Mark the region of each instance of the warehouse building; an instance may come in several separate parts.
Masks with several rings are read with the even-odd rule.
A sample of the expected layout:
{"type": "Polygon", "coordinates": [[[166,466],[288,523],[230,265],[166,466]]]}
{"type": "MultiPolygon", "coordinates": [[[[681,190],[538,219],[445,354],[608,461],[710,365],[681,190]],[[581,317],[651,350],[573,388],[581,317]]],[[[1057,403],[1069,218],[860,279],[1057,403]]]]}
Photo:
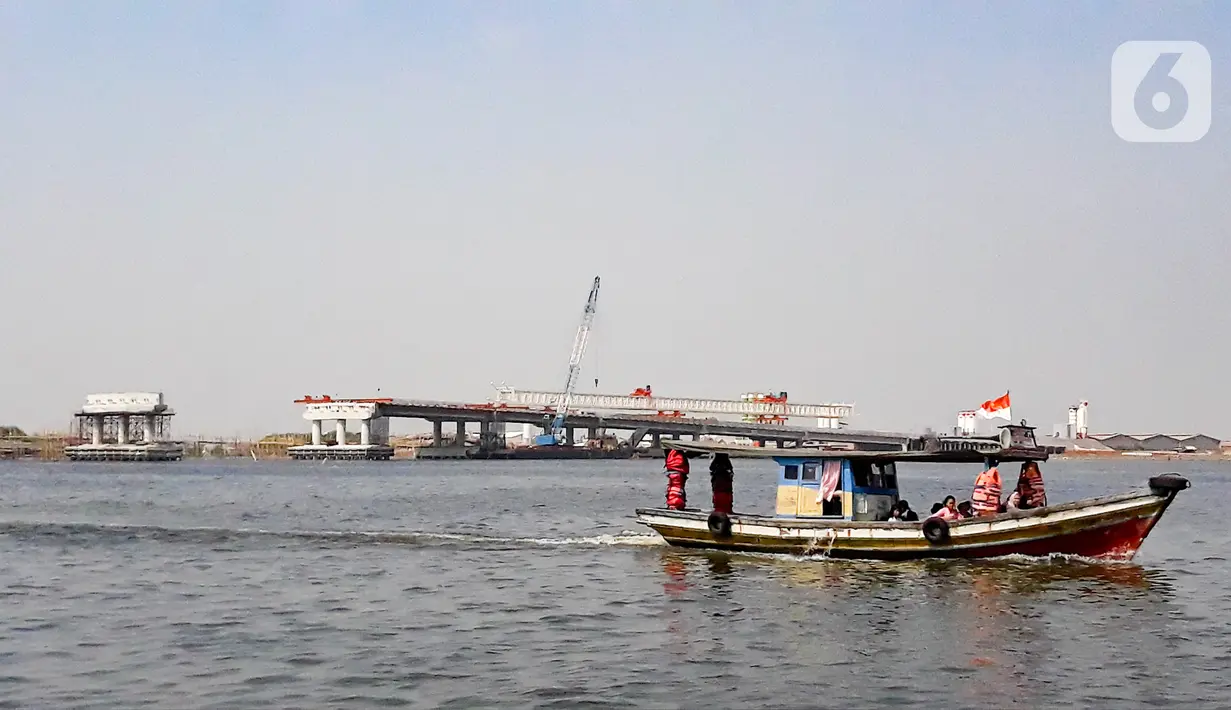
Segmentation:
{"type": "Polygon", "coordinates": [[[1116,434],[1096,434],[1089,437],[1115,451],[1134,451],[1161,452],[1178,451],[1201,452],[1219,452],[1222,442],[1218,438],[1202,434],[1116,434]]]}

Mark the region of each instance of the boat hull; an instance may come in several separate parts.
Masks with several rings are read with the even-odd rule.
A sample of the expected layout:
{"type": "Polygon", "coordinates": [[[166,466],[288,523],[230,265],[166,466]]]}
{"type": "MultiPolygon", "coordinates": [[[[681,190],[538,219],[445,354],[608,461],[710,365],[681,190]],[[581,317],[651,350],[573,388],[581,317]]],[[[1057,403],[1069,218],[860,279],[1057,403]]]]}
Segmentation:
{"type": "Polygon", "coordinates": [[[1126,560],[1132,558],[1177,494],[1189,483],[1178,477],[1164,489],[1152,487],[1149,491],[1086,500],[1036,510],[1015,512],[948,523],[946,538],[936,543],[924,536],[922,523],[855,522],[833,519],[791,519],[736,514],[729,516],[730,534],[713,530],[706,512],[647,509],[637,510],[638,521],[657,531],[669,544],[686,547],[823,556],[850,559],[901,560],[931,558],[986,558],[1010,555],[1045,556],[1060,554],[1096,558],[1126,560]]]}

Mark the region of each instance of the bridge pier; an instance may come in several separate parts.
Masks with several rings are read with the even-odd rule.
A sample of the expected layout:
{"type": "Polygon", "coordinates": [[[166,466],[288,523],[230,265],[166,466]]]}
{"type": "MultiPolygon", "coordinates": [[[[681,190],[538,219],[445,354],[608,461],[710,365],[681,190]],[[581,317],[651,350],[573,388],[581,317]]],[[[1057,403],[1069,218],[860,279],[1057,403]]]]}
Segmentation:
{"type": "Polygon", "coordinates": [[[311,425],[311,446],[321,446],[323,437],[322,426],[322,420],[316,419],[318,420],[312,420],[311,425]]]}
{"type": "Polygon", "coordinates": [[[440,420],[432,420],[433,446],[435,448],[439,448],[442,446],[443,432],[443,422],[440,420]]]}
{"type": "Polygon", "coordinates": [[[337,445],[346,445],[346,440],[347,428],[345,419],[337,419],[335,426],[335,436],[337,445]]]}
{"type": "Polygon", "coordinates": [[[461,447],[466,447],[466,421],[457,421],[456,426],[455,445],[461,447]]]}
{"type": "Polygon", "coordinates": [[[565,444],[568,446],[573,446],[575,443],[575,436],[573,427],[565,427],[565,444]]]}

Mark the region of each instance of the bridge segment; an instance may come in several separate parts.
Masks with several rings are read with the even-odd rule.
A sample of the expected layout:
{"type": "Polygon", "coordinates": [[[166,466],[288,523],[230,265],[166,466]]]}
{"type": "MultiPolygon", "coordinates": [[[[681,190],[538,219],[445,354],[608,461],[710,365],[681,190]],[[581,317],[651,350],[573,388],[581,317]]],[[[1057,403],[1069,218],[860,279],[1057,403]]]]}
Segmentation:
{"type": "MultiPolygon", "coordinates": [[[[421,419],[432,423],[434,447],[443,446],[443,427],[448,423],[456,427],[455,441],[465,442],[468,424],[477,423],[479,427],[479,449],[487,450],[504,448],[503,424],[526,424],[543,427],[554,412],[551,404],[535,405],[508,404],[503,402],[467,403],[387,398],[375,399],[306,398],[296,401],[304,406],[304,416],[312,425],[312,444],[289,449],[295,458],[389,458],[393,454],[388,442],[388,419],[393,418],[421,419]],[[359,422],[360,440],[358,444],[347,444],[347,422],[359,422]],[[333,420],[336,432],[335,445],[326,446],[323,440],[324,424],[333,420]]],[[[904,450],[912,437],[906,434],[817,427],[800,427],[692,417],[662,417],[648,412],[616,413],[574,411],[569,414],[565,443],[575,443],[574,429],[587,428],[592,441],[608,431],[625,431],[631,433],[625,447],[635,449],[649,436],[655,449],[662,437],[690,436],[695,439],[705,435],[746,438],[762,444],[772,443],[780,447],[795,445],[842,445],[861,449],[904,450]]]]}

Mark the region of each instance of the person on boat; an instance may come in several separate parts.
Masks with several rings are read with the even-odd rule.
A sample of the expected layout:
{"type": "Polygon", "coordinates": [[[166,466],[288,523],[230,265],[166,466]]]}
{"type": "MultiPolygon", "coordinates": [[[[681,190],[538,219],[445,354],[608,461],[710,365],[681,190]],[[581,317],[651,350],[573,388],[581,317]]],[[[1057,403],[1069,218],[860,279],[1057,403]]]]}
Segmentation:
{"type": "Polygon", "coordinates": [[[731,514],[733,506],[733,468],[728,455],[719,453],[714,455],[710,465],[713,511],[722,513],[731,514]]]}
{"type": "Polygon", "coordinates": [[[987,516],[996,515],[1001,509],[1001,498],[1002,488],[997,461],[991,460],[987,468],[977,477],[971,498],[972,507],[976,516],[987,516]]]}
{"type": "Polygon", "coordinates": [[[971,502],[966,500],[957,505],[957,511],[962,518],[969,518],[974,517],[974,514],[971,502]]]}
{"type": "Polygon", "coordinates": [[[686,506],[686,495],[685,490],[686,482],[689,471],[689,465],[687,459],[681,451],[672,449],[667,454],[665,467],[668,479],[666,498],[666,508],[674,510],[684,510],[686,506]]]}
{"type": "Polygon", "coordinates": [[[1042,478],[1037,462],[1030,461],[1023,463],[1015,491],[1005,505],[1011,509],[1031,509],[1047,506],[1045,491],[1042,478]]]}
{"type": "Polygon", "coordinates": [[[890,518],[891,521],[907,522],[918,521],[918,515],[914,511],[910,509],[909,503],[905,500],[899,500],[894,508],[890,518]]]}
{"type": "Polygon", "coordinates": [[[949,521],[955,521],[961,519],[961,516],[957,509],[956,499],[951,495],[945,497],[939,510],[935,511],[930,517],[934,517],[949,521]]]}

